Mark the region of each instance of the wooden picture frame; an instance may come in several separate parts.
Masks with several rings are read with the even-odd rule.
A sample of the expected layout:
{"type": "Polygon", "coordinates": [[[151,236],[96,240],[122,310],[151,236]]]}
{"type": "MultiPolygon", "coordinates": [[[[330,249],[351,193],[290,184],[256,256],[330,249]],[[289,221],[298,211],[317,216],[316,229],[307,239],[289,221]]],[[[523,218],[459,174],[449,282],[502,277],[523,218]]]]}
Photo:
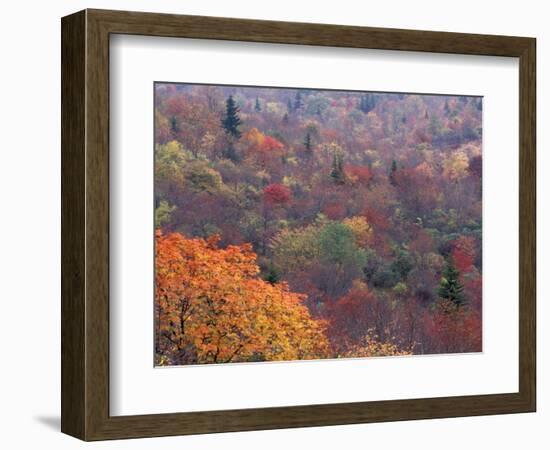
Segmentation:
{"type": "Polygon", "coordinates": [[[99,10],[87,10],[62,18],[62,365],[62,432],[86,440],[114,439],[375,422],[527,412],[536,411],[536,197],[536,143],[535,106],[536,41],[532,38],[281,22],[99,10]],[[520,187],[519,192],[519,391],[514,393],[268,408],[130,416],[109,416],[109,38],[110,34],[122,34],[358,48],[513,57],[519,58],[519,124],[520,187]]]}

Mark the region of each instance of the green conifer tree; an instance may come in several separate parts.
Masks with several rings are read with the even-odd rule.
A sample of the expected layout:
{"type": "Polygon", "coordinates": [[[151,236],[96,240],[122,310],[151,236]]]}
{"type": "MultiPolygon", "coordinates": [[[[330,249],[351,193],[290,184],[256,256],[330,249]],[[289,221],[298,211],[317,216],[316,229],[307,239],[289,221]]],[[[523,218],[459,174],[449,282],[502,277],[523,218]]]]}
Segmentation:
{"type": "Polygon", "coordinates": [[[287,110],[288,114],[291,114],[293,111],[293,107],[292,102],[290,98],[288,98],[287,101],[287,110]]]}
{"type": "Polygon", "coordinates": [[[304,106],[302,98],[302,95],[300,91],[297,91],[296,94],[293,107],[294,111],[296,111],[300,109],[304,106]]]}
{"type": "Polygon", "coordinates": [[[450,113],[451,112],[450,107],[448,101],[448,99],[445,100],[444,108],[445,114],[448,116],[450,113]]]}
{"type": "Polygon", "coordinates": [[[172,116],[170,119],[170,131],[173,137],[177,136],[180,130],[177,118],[176,116],[172,116]]]}
{"type": "Polygon", "coordinates": [[[397,171],[397,165],[396,160],[392,160],[392,162],[389,175],[389,179],[390,183],[392,186],[396,186],[397,184],[395,176],[397,171]]]}
{"type": "Polygon", "coordinates": [[[256,98],[255,105],[255,109],[257,112],[261,112],[261,106],[258,98],[256,98]]]}
{"type": "Polygon", "coordinates": [[[239,139],[241,136],[241,132],[238,127],[242,124],[242,122],[239,116],[239,111],[240,111],[233,98],[231,94],[226,101],[226,112],[225,116],[222,120],[222,126],[227,134],[235,139],[239,139]]]}
{"type": "Polygon", "coordinates": [[[335,152],[333,156],[333,160],[330,175],[333,180],[336,184],[344,184],[346,180],[345,173],[343,167],[343,157],[341,153],[335,152]]]}
{"type": "Polygon", "coordinates": [[[311,133],[309,132],[307,132],[303,144],[305,148],[307,156],[311,156],[312,152],[312,148],[313,148],[312,144],[311,133]]]}
{"type": "Polygon", "coordinates": [[[289,118],[288,113],[285,113],[283,116],[282,121],[284,125],[287,125],[289,121],[289,118]]]}
{"type": "Polygon", "coordinates": [[[454,266],[451,261],[448,261],[440,281],[438,292],[439,297],[445,300],[452,302],[456,307],[457,310],[466,303],[466,300],[463,293],[464,288],[459,279],[460,273],[454,266]]]}

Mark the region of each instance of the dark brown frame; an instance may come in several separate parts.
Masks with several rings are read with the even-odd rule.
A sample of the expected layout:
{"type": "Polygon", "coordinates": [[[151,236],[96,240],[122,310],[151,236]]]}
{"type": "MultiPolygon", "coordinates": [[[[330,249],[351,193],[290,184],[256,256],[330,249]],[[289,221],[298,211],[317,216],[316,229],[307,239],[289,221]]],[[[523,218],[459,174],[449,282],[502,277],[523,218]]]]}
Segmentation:
{"type": "Polygon", "coordinates": [[[62,410],[61,427],[63,432],[85,440],[129,438],[360,423],[525,412],[536,411],[536,190],[536,136],[535,111],[536,40],[532,38],[281,22],[99,10],[86,10],[62,18],[62,410]],[[519,256],[519,393],[282,407],[236,410],[129,416],[109,416],[109,50],[109,35],[126,34],[359,48],[514,57],[519,58],[520,99],[518,107],[520,121],[519,256]]]}

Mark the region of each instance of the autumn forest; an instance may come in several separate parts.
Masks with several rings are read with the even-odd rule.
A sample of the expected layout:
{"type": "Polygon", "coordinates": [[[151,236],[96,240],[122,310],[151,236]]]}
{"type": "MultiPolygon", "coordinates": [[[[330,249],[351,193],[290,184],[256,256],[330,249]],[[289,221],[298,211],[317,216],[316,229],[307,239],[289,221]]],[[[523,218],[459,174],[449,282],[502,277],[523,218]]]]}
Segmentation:
{"type": "Polygon", "coordinates": [[[155,365],[177,365],[478,352],[482,350],[482,99],[478,97],[162,83],[155,83],[155,365]]]}

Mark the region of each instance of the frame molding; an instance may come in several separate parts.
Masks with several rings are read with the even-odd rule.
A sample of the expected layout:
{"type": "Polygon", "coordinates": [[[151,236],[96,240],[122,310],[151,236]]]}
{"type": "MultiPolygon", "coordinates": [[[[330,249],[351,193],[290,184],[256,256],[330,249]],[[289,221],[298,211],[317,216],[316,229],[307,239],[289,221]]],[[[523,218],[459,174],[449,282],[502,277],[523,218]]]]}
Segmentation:
{"type": "Polygon", "coordinates": [[[527,412],[536,411],[536,40],[532,38],[267,21],[100,10],[84,10],[63,18],[61,23],[62,41],[62,303],[62,432],[84,440],[99,440],[314,426],[527,412]],[[520,241],[519,274],[519,392],[515,393],[251,409],[130,416],[109,416],[109,34],[140,35],[375,49],[515,57],[519,58],[520,84],[520,138],[519,145],[520,167],[519,237],[520,241]]]}

